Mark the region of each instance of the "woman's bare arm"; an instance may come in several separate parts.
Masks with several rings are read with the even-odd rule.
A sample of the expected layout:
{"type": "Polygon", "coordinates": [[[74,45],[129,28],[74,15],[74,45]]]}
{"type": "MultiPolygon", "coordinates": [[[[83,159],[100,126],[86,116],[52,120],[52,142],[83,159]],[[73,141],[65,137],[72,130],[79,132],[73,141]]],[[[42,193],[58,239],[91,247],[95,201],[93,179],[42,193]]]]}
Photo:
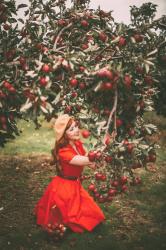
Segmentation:
{"type": "Polygon", "coordinates": [[[94,162],[90,162],[88,157],[86,156],[76,155],[76,157],[75,155],[69,163],[70,164],[80,166],[88,166],[93,168],[95,167],[95,163],[94,162]]]}

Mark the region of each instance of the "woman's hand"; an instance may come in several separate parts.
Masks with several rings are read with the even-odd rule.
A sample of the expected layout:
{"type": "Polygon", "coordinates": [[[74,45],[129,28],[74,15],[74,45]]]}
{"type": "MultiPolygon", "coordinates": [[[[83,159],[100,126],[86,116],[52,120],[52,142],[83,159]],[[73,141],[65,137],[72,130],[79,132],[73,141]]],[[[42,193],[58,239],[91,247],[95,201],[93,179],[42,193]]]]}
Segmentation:
{"type": "Polygon", "coordinates": [[[89,162],[88,166],[92,169],[95,170],[96,168],[96,163],[94,162],[89,162]]]}

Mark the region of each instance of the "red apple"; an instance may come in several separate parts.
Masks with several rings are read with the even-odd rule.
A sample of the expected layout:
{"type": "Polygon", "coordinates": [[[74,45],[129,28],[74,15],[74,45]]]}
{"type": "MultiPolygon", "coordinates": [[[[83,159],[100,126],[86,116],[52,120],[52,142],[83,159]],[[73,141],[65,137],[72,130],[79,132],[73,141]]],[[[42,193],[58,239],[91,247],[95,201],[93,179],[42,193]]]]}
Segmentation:
{"type": "Polygon", "coordinates": [[[47,77],[40,77],[39,80],[40,85],[44,87],[48,84],[48,82],[46,78],[47,77]]]}
{"type": "Polygon", "coordinates": [[[107,35],[103,32],[100,32],[99,35],[99,39],[104,42],[108,39],[107,35]]]}
{"type": "Polygon", "coordinates": [[[20,64],[23,65],[26,63],[26,58],[24,56],[20,56],[19,59],[20,64]]]}
{"type": "Polygon", "coordinates": [[[83,129],[81,133],[84,138],[88,138],[90,136],[90,132],[88,130],[84,129],[84,131],[83,129]]]}
{"type": "Polygon", "coordinates": [[[101,177],[101,180],[104,181],[106,180],[106,175],[103,174],[101,177]]]}
{"type": "Polygon", "coordinates": [[[116,187],[120,186],[119,185],[119,182],[115,180],[116,181],[111,182],[111,186],[116,187]]]}
{"type": "Polygon", "coordinates": [[[6,116],[2,115],[1,114],[0,119],[1,124],[6,124],[7,120],[6,116]]]}
{"type": "Polygon", "coordinates": [[[122,185],[121,190],[124,192],[126,192],[128,188],[126,185],[122,185]]]}
{"type": "Polygon", "coordinates": [[[82,73],[83,72],[85,71],[85,67],[84,66],[80,66],[79,69],[82,73]]]}
{"type": "Polygon", "coordinates": [[[102,154],[99,150],[96,154],[96,159],[99,160],[101,158],[102,154]]]}
{"type": "Polygon", "coordinates": [[[116,126],[118,127],[122,126],[123,122],[121,119],[116,119],[116,126]]]}
{"type": "Polygon", "coordinates": [[[140,34],[135,34],[134,37],[135,41],[138,43],[143,41],[143,36],[140,34]]]}
{"type": "Polygon", "coordinates": [[[6,98],[6,94],[4,93],[2,93],[4,92],[0,90],[0,98],[6,98]]]}
{"type": "Polygon", "coordinates": [[[108,194],[111,196],[115,196],[117,194],[117,190],[116,189],[112,189],[112,188],[108,190],[108,194]]]}
{"type": "Polygon", "coordinates": [[[113,72],[114,71],[108,70],[107,70],[105,74],[106,77],[111,80],[116,80],[114,78],[115,76],[113,72]]]}
{"type": "Polygon", "coordinates": [[[12,86],[12,84],[11,84],[7,81],[5,80],[3,83],[3,87],[4,87],[9,90],[12,86]]]}
{"type": "Polygon", "coordinates": [[[105,138],[104,144],[105,143],[107,145],[109,145],[111,141],[111,138],[109,134],[107,134],[105,138]]]}
{"type": "Polygon", "coordinates": [[[134,145],[131,143],[130,142],[127,146],[127,149],[128,153],[132,153],[133,149],[134,149],[134,145]]]}
{"type": "Polygon", "coordinates": [[[132,79],[130,75],[125,75],[124,78],[124,83],[126,87],[130,88],[131,87],[132,79]]]}
{"type": "Polygon", "coordinates": [[[27,64],[22,64],[22,69],[25,71],[27,71],[29,68],[27,64]]]}
{"type": "Polygon", "coordinates": [[[2,128],[3,130],[7,130],[7,126],[4,122],[4,124],[2,124],[2,128]]]}
{"type": "Polygon", "coordinates": [[[35,46],[38,50],[42,50],[43,46],[41,43],[37,43],[35,46]]]}
{"type": "Polygon", "coordinates": [[[95,40],[94,39],[92,35],[86,35],[86,38],[88,42],[91,41],[95,40]]]}
{"type": "Polygon", "coordinates": [[[15,92],[16,94],[16,89],[12,86],[8,89],[9,91],[9,92],[14,94],[15,92]]]}
{"type": "Polygon", "coordinates": [[[3,25],[3,27],[6,31],[10,29],[11,27],[12,26],[6,23],[3,25]]]}
{"type": "Polygon", "coordinates": [[[50,66],[48,64],[44,64],[42,67],[42,71],[45,73],[49,73],[51,70],[50,66]]]}
{"type": "Polygon", "coordinates": [[[100,190],[105,191],[107,187],[107,185],[106,184],[102,184],[100,190]]]}
{"type": "Polygon", "coordinates": [[[111,157],[113,156],[108,155],[105,157],[105,161],[108,163],[111,163],[113,158],[111,157]]]}
{"type": "Polygon", "coordinates": [[[92,151],[91,150],[88,154],[89,161],[93,161],[91,162],[95,161],[96,156],[96,152],[92,151]]]}
{"type": "Polygon", "coordinates": [[[127,183],[128,179],[128,177],[126,176],[122,176],[120,179],[120,181],[122,185],[126,183],[127,183]]]}
{"type": "Polygon", "coordinates": [[[79,83],[79,87],[81,90],[85,89],[86,85],[84,82],[80,82],[82,83],[79,83]]]}
{"type": "Polygon", "coordinates": [[[89,47],[88,44],[84,44],[81,46],[83,50],[85,50],[89,47]]]}
{"type": "Polygon", "coordinates": [[[104,68],[100,69],[97,73],[98,76],[102,78],[102,77],[106,77],[111,80],[115,79],[114,78],[114,74],[113,71],[107,69],[107,68],[104,68]]]}
{"type": "Polygon", "coordinates": [[[93,192],[96,193],[98,193],[98,191],[96,187],[93,192]]]}
{"type": "Polygon", "coordinates": [[[46,108],[46,101],[41,101],[41,106],[45,108],[46,108]]]}
{"type": "Polygon", "coordinates": [[[42,47],[42,52],[48,52],[50,50],[45,46],[42,47]]]}
{"type": "Polygon", "coordinates": [[[113,84],[110,82],[106,82],[102,84],[102,89],[107,90],[111,90],[113,88],[113,84]]]}
{"type": "Polygon", "coordinates": [[[145,83],[149,85],[153,84],[153,79],[150,75],[146,75],[144,79],[145,83]]]}
{"type": "Polygon", "coordinates": [[[68,105],[67,107],[66,105],[65,112],[66,113],[70,113],[72,110],[72,106],[68,105]]]}
{"type": "Polygon", "coordinates": [[[82,107],[81,105],[76,104],[76,106],[75,106],[78,111],[80,111],[82,107]]]}
{"type": "Polygon", "coordinates": [[[82,20],[81,22],[81,26],[86,27],[88,27],[89,23],[85,20],[82,20]]]}
{"type": "Polygon", "coordinates": [[[142,166],[140,162],[138,162],[140,161],[136,162],[132,165],[132,169],[135,169],[143,167],[142,166]]]}
{"type": "Polygon", "coordinates": [[[123,144],[124,145],[128,145],[129,144],[128,139],[124,139],[123,144]]]}
{"type": "Polygon", "coordinates": [[[9,116],[10,121],[14,121],[14,114],[12,113],[10,113],[9,116]]]}
{"type": "Polygon", "coordinates": [[[66,26],[67,24],[66,20],[62,19],[58,20],[58,25],[62,26],[66,26]]]}
{"type": "Polygon", "coordinates": [[[88,187],[88,190],[93,191],[95,190],[95,185],[94,184],[90,184],[88,187]]]}
{"type": "Polygon", "coordinates": [[[94,196],[96,197],[94,198],[99,198],[100,194],[97,192],[95,192],[94,196]]]}
{"type": "Polygon", "coordinates": [[[96,173],[95,176],[96,180],[101,180],[102,178],[102,174],[100,173],[96,173]]]}
{"type": "Polygon", "coordinates": [[[122,36],[121,36],[118,43],[119,46],[122,47],[126,45],[126,39],[122,36]]]}
{"type": "Polygon", "coordinates": [[[135,134],[135,130],[136,129],[132,128],[128,131],[129,136],[134,136],[135,134]]]}
{"type": "Polygon", "coordinates": [[[73,92],[72,91],[71,96],[75,98],[76,97],[78,96],[77,92],[73,92]]]}
{"type": "Polygon", "coordinates": [[[106,201],[103,195],[100,195],[98,199],[99,204],[100,203],[104,203],[106,201]]]}
{"type": "Polygon", "coordinates": [[[78,84],[78,80],[74,78],[70,80],[69,83],[72,87],[76,87],[78,84]]]}
{"type": "Polygon", "coordinates": [[[142,181],[140,177],[136,177],[133,181],[133,185],[134,184],[136,185],[141,184],[142,181]]]}
{"type": "Polygon", "coordinates": [[[155,162],[156,160],[156,154],[150,153],[149,154],[149,161],[151,162],[155,162]]]}

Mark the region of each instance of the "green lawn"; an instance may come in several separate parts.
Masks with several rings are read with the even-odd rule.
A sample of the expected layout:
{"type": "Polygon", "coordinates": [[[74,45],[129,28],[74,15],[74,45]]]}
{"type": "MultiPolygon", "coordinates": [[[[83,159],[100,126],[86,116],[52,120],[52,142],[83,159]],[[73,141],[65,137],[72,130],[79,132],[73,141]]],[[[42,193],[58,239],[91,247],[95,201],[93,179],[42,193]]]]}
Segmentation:
{"type": "Polygon", "coordinates": [[[165,130],[160,131],[160,142],[161,147],[158,151],[158,158],[155,166],[155,172],[141,170],[140,174],[143,180],[142,185],[135,187],[131,187],[127,194],[122,194],[117,196],[111,204],[101,205],[107,219],[105,223],[98,226],[92,233],[76,234],[68,231],[62,242],[53,242],[40,227],[36,226],[35,219],[32,213],[34,205],[41,196],[44,189],[50,181],[55,172],[54,167],[49,164],[50,158],[50,150],[54,143],[54,132],[49,127],[45,122],[40,130],[35,130],[33,124],[29,124],[25,122],[20,122],[18,126],[25,128],[17,140],[8,143],[5,148],[1,150],[0,173],[0,198],[1,202],[0,207],[0,250],[65,250],[71,249],[76,250],[151,250],[166,250],[166,244],[166,171],[165,130]]]}
{"type": "Polygon", "coordinates": [[[42,127],[41,128],[36,130],[33,122],[29,122],[23,120],[19,121],[18,126],[18,127],[21,132],[19,137],[18,135],[15,140],[11,140],[6,144],[4,148],[0,149],[0,153],[4,155],[26,154],[30,154],[43,153],[48,154],[53,146],[55,141],[55,137],[54,132],[52,128],[50,128],[49,123],[45,122],[42,123],[42,127]]]}

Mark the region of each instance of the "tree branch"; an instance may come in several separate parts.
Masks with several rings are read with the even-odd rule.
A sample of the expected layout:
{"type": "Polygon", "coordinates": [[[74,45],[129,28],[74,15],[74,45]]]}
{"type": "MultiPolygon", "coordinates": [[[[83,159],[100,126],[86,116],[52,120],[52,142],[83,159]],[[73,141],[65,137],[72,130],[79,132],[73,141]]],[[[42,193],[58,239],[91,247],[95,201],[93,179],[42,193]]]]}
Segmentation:
{"type": "Polygon", "coordinates": [[[4,65],[8,66],[19,65],[21,63],[18,61],[13,61],[11,62],[4,62],[0,63],[0,65],[4,65]]]}
{"type": "Polygon", "coordinates": [[[63,32],[65,30],[72,26],[72,23],[70,23],[62,29],[61,30],[55,40],[55,42],[53,48],[54,52],[56,49],[56,48],[58,40],[63,32]]]}
{"type": "Polygon", "coordinates": [[[105,128],[106,129],[105,134],[103,139],[103,143],[104,145],[102,149],[100,150],[103,152],[107,146],[105,143],[106,136],[107,136],[110,124],[112,120],[113,115],[115,112],[114,121],[114,132],[113,130],[114,135],[112,136],[114,141],[116,134],[116,111],[117,107],[118,93],[117,89],[116,87],[115,94],[115,95],[113,107],[111,111],[108,119],[107,124],[105,128]]]}
{"type": "Polygon", "coordinates": [[[115,95],[113,107],[111,111],[108,119],[106,128],[105,135],[105,137],[108,132],[110,124],[111,123],[113,114],[116,112],[117,106],[118,92],[116,87],[115,94],[115,95]]]}

